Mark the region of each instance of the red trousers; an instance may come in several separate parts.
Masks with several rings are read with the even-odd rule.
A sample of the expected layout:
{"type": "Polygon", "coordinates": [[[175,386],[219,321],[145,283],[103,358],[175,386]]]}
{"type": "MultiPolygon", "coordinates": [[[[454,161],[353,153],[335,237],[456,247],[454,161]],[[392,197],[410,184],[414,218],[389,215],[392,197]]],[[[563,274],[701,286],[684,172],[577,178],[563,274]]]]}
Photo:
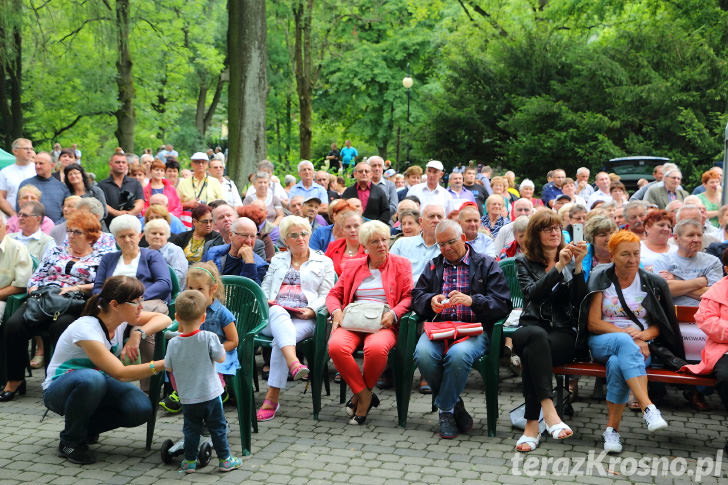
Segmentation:
{"type": "Polygon", "coordinates": [[[365,388],[373,389],[378,378],[386,367],[389,351],[396,343],[396,335],[392,328],[382,329],[375,333],[369,334],[358,332],[352,332],[339,327],[332,334],[329,340],[328,347],[329,354],[337,370],[353,392],[357,394],[365,388]],[[363,341],[364,354],[363,367],[363,373],[352,355],[363,341]]]}

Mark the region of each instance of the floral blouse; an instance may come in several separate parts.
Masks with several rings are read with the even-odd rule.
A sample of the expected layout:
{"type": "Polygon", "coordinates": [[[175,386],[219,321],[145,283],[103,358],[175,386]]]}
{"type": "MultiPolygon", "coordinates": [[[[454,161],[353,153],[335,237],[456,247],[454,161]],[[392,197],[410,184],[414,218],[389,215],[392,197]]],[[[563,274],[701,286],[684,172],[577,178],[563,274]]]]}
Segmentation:
{"type": "Polygon", "coordinates": [[[90,254],[81,258],[77,261],[73,261],[71,256],[65,248],[55,247],[47,251],[35,272],[28,281],[28,288],[35,286],[56,285],[61,287],[81,285],[93,283],[96,277],[96,273],[101,260],[102,255],[94,251],[90,254]]]}

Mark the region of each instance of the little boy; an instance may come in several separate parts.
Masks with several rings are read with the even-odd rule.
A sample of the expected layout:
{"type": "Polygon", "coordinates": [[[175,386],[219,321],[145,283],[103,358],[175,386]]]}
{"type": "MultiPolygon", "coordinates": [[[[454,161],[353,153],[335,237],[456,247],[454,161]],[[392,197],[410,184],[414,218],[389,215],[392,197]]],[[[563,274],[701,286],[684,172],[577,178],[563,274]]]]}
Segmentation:
{"type": "Polygon", "coordinates": [[[181,334],[169,341],[165,358],[165,368],[169,371],[173,371],[184,417],[183,433],[184,437],[184,459],[180,468],[186,473],[193,473],[196,469],[198,449],[203,422],[207,424],[213,444],[219,460],[219,470],[225,472],[240,468],[241,459],[231,456],[226,434],[227,425],[220,396],[223,390],[214,362],[223,362],[227,354],[215,333],[199,329],[204,320],[207,302],[204,295],[196,290],[187,290],[180,293],[175,302],[176,316],[181,334]]]}

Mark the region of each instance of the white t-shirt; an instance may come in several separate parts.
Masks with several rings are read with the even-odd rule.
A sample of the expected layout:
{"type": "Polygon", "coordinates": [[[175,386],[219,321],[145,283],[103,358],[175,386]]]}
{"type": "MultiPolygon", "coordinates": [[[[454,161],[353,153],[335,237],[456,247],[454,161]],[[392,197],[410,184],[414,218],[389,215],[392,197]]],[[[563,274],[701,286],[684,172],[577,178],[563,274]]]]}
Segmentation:
{"type": "Polygon", "coordinates": [[[600,200],[605,202],[609,202],[613,200],[613,199],[609,193],[605,193],[600,190],[596,190],[589,198],[587,202],[587,209],[591,210],[592,206],[596,201],[600,200]]]}
{"type": "Polygon", "coordinates": [[[410,188],[408,192],[408,196],[414,195],[418,197],[420,201],[421,212],[424,211],[425,206],[430,205],[437,205],[441,207],[445,210],[447,209],[448,203],[452,198],[451,194],[447,190],[447,189],[439,185],[433,190],[428,187],[426,183],[421,183],[410,188]]]}
{"type": "MultiPolygon", "coordinates": [[[[613,324],[618,327],[623,329],[633,327],[638,330],[642,330],[632,321],[624,310],[619,300],[614,284],[611,284],[607,289],[603,291],[602,308],[602,319],[613,324]]],[[[647,312],[642,303],[648,294],[642,291],[639,273],[638,272],[629,287],[621,289],[626,303],[643,326],[647,329],[648,325],[646,320],[647,312]]]]}
{"type": "Polygon", "coordinates": [[[365,278],[358,287],[355,293],[355,301],[371,301],[383,303],[387,304],[386,295],[384,289],[380,271],[375,269],[371,269],[371,275],[365,278]]]}
{"type": "Polygon", "coordinates": [[[35,167],[33,163],[22,166],[15,163],[0,170],[0,190],[6,191],[6,199],[13,209],[16,207],[17,196],[18,188],[21,182],[36,175],[35,167]]]}
{"type": "MultiPolygon", "coordinates": [[[[271,182],[270,186],[273,190],[273,194],[281,201],[288,201],[288,194],[283,188],[280,183],[276,182],[271,182]]],[[[246,197],[250,195],[254,196],[256,192],[254,185],[250,185],[246,192],[246,197]]]]}
{"type": "Polygon", "coordinates": [[[42,386],[44,391],[54,379],[70,371],[81,369],[96,369],[96,367],[82,348],[76,344],[81,341],[97,341],[102,343],[110,352],[118,357],[123,347],[123,335],[128,323],[123,323],[116,329],[111,341],[108,340],[101,323],[96,317],[84,316],[71,323],[61,335],[57,343],[42,386]]]}
{"type": "Polygon", "coordinates": [[[124,263],[124,258],[122,254],[119,259],[115,269],[112,276],[127,276],[133,278],[137,278],[137,272],[138,266],[140,259],[141,252],[139,252],[135,258],[131,260],[129,264],[124,263]]]}
{"type": "Polygon", "coordinates": [[[662,253],[654,252],[648,248],[644,241],[641,241],[640,261],[646,271],[653,272],[655,273],[660,270],[656,270],[653,268],[658,267],[663,268],[669,263],[671,255],[677,251],[677,247],[668,245],[668,252],[662,253]]]}

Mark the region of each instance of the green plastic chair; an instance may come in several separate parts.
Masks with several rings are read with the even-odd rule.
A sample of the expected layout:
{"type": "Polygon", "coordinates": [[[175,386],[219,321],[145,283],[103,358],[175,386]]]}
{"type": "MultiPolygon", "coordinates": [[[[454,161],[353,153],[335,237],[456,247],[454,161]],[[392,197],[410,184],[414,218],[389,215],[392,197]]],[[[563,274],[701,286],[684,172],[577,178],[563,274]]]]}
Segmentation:
{"type": "MultiPolygon", "coordinates": [[[[316,359],[316,349],[317,341],[315,328],[313,336],[303,339],[296,344],[296,351],[304,355],[307,363],[310,367],[309,381],[312,391],[312,399],[314,419],[318,419],[318,415],[321,406],[320,401],[320,397],[321,379],[326,389],[326,394],[330,396],[330,388],[328,379],[325,379],[326,375],[326,365],[324,362],[324,369],[319,373],[313,364],[316,359]],[[318,393],[313,391],[318,388],[318,393]]],[[[257,334],[254,339],[255,347],[272,347],[273,338],[265,335],[257,334]]],[[[253,372],[255,392],[259,391],[257,371],[254,367],[253,372]]],[[[319,319],[317,313],[317,318],[316,329],[319,325],[319,319]]],[[[325,320],[323,325],[326,325],[325,320]]]]}
{"type": "MultiPolygon", "coordinates": [[[[483,378],[486,403],[487,421],[487,430],[490,437],[496,436],[496,427],[498,416],[499,363],[500,349],[502,345],[503,331],[503,324],[506,319],[501,319],[494,324],[488,346],[488,352],[473,363],[473,369],[477,370],[483,378]],[[490,351],[493,349],[497,349],[497,351],[490,351]]],[[[424,320],[420,317],[415,315],[416,324],[424,320]]],[[[433,402],[433,411],[436,410],[434,403],[436,396],[433,392],[432,400],[433,402]]]]}
{"type": "MultiPolygon", "coordinates": [[[[416,343],[416,316],[413,312],[409,312],[400,319],[400,325],[396,345],[390,350],[389,359],[394,375],[394,383],[399,425],[404,428],[406,425],[408,408],[411,394],[412,381],[415,367],[414,358],[414,351],[416,343]]],[[[317,340],[316,345],[316,355],[314,363],[315,369],[312,373],[312,390],[314,398],[314,417],[318,420],[318,410],[320,412],[321,378],[315,379],[313,375],[325,375],[327,362],[329,358],[327,342],[330,335],[330,326],[328,320],[329,314],[326,308],[322,308],[317,315],[316,332],[314,336],[317,340]],[[318,383],[318,387],[314,386],[313,383],[318,383]]],[[[345,402],[346,385],[343,378],[340,385],[340,405],[345,402]]]]}
{"type": "Polygon", "coordinates": [[[169,268],[172,285],[172,290],[171,294],[170,303],[168,306],[169,311],[169,315],[174,321],[175,315],[175,301],[177,296],[181,290],[178,279],[174,271],[170,265],[169,268]]]}
{"type": "Polygon", "coordinates": [[[222,281],[225,287],[226,307],[234,314],[239,341],[237,349],[240,365],[233,382],[237,405],[243,455],[250,455],[251,449],[251,427],[254,432],[258,433],[253,387],[254,353],[254,338],[268,323],[268,304],[262,290],[253,280],[240,276],[222,276],[222,281]]]}
{"type": "MultiPolygon", "coordinates": [[[[506,278],[511,295],[512,304],[513,308],[522,308],[524,301],[517,273],[517,267],[515,262],[515,258],[508,258],[498,262],[506,278]]],[[[513,326],[503,327],[503,337],[510,337],[519,328],[513,326]]]]}

